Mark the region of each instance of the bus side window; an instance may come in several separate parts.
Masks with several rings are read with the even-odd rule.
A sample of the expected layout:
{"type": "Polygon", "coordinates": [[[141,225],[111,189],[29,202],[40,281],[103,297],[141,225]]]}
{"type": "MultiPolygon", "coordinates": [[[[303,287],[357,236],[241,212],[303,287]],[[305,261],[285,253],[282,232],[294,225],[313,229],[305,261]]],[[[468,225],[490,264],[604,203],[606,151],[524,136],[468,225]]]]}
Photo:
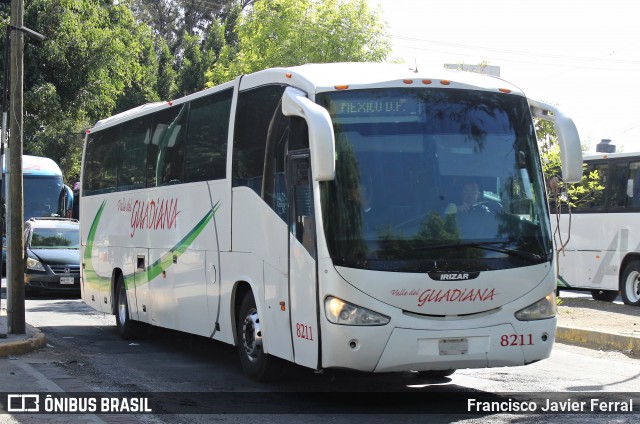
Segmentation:
{"type": "Polygon", "coordinates": [[[229,121],[233,89],[228,89],[191,102],[188,118],[185,176],[187,182],[214,180],[226,178],[227,144],[229,121]]]}
{"type": "Polygon", "coordinates": [[[628,191],[631,198],[629,204],[629,206],[635,207],[640,206],[640,162],[631,162],[629,165],[629,183],[628,191]]]}
{"type": "Polygon", "coordinates": [[[159,186],[165,184],[171,184],[184,181],[184,149],[186,134],[186,126],[189,104],[186,103],[155,113],[153,120],[153,133],[151,137],[151,143],[148,150],[148,165],[147,186],[159,186]]]}
{"type": "Polygon", "coordinates": [[[267,141],[265,149],[264,168],[264,175],[262,181],[261,195],[263,199],[276,213],[284,222],[287,222],[288,212],[288,197],[286,192],[285,175],[285,159],[289,136],[289,126],[290,118],[284,116],[279,105],[275,111],[270,123],[267,135],[267,141]]]}
{"type": "Polygon", "coordinates": [[[609,201],[609,207],[616,208],[625,207],[627,203],[628,165],[627,163],[611,163],[611,177],[609,182],[610,186],[609,201]]]}
{"type": "Polygon", "coordinates": [[[234,154],[232,168],[232,186],[248,186],[261,196],[262,180],[264,171],[265,151],[267,141],[266,136],[275,111],[279,105],[285,86],[279,85],[268,85],[241,92],[238,97],[234,134],[234,154]]]}
{"type": "Polygon", "coordinates": [[[89,135],[86,151],[84,180],[83,185],[86,194],[95,194],[111,192],[116,190],[118,170],[118,165],[121,160],[121,145],[119,137],[120,126],[115,126],[105,130],[89,135]]]}
{"type": "Polygon", "coordinates": [[[140,188],[144,188],[146,184],[146,179],[145,170],[147,158],[147,149],[150,143],[151,133],[151,116],[145,116],[129,122],[124,123],[120,134],[124,151],[120,165],[120,170],[118,174],[118,190],[123,191],[140,188]]]}
{"type": "MultiPolygon", "coordinates": [[[[587,172],[590,172],[596,170],[598,171],[599,179],[602,185],[606,187],[609,183],[608,168],[608,163],[596,163],[587,167],[587,172]]],[[[602,190],[593,192],[593,197],[591,201],[586,207],[586,209],[604,209],[606,205],[605,203],[606,195],[606,190],[602,190]]]]}

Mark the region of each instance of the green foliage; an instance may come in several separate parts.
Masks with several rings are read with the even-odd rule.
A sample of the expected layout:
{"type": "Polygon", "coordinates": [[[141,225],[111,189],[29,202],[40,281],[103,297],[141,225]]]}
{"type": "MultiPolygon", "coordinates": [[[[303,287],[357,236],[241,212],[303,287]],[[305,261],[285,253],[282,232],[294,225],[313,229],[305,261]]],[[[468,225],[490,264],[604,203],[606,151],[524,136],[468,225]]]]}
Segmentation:
{"type": "MultiPolygon", "coordinates": [[[[573,207],[584,205],[593,199],[595,193],[604,189],[600,182],[601,177],[596,170],[587,174],[583,174],[581,181],[577,183],[568,184],[561,181],[561,156],[556,133],[551,122],[537,119],[535,127],[542,158],[542,166],[545,179],[549,185],[548,189],[549,201],[557,206],[561,206],[563,203],[573,207]],[[554,189],[557,183],[557,190],[554,189]]],[[[587,165],[582,165],[585,169],[587,165]]]]}
{"type": "MultiPolygon", "coordinates": [[[[163,44],[154,38],[152,29],[146,24],[136,21],[130,9],[121,2],[69,0],[32,0],[25,5],[25,25],[46,36],[43,42],[25,39],[24,125],[23,129],[24,153],[50,157],[61,165],[66,180],[70,183],[79,178],[84,130],[100,119],[141,104],[158,100],[159,81],[166,85],[167,78],[174,80],[175,76],[164,72],[160,60],[167,57],[161,55],[163,44]]],[[[9,19],[8,10],[0,9],[3,33],[9,19]]],[[[172,56],[170,66],[174,66],[172,56]]]]}
{"type": "MultiPolygon", "coordinates": [[[[366,0],[259,0],[224,0],[213,2],[195,2],[191,0],[55,0],[32,0],[25,3],[25,26],[45,35],[43,43],[27,39],[25,43],[24,125],[23,129],[24,153],[47,156],[59,163],[69,184],[79,179],[83,135],[98,120],[148,102],[171,99],[203,89],[207,83],[227,81],[240,74],[271,66],[293,65],[310,62],[383,60],[390,50],[379,10],[371,11],[366,0]]],[[[9,5],[0,7],[0,31],[4,32],[9,20],[9,5]]]]}
{"type": "Polygon", "coordinates": [[[322,2],[313,0],[261,0],[239,17],[235,32],[237,36],[237,45],[227,43],[222,47],[218,60],[213,66],[207,76],[209,86],[228,81],[239,75],[271,67],[300,65],[306,63],[320,63],[350,61],[381,61],[386,58],[390,50],[385,27],[381,20],[380,10],[370,10],[367,0],[327,0],[322,2]]]}

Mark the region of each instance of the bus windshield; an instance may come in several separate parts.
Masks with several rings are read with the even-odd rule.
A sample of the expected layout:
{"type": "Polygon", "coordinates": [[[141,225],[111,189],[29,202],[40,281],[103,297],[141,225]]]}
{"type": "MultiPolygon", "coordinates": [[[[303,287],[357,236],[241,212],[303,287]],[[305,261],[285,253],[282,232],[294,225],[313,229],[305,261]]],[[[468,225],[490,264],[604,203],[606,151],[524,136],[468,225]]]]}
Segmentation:
{"type": "Polygon", "coordinates": [[[29,176],[25,175],[23,188],[24,194],[24,217],[25,221],[33,217],[48,217],[60,215],[58,204],[63,186],[63,181],[61,176],[29,176]]]}
{"type": "Polygon", "coordinates": [[[330,254],[335,265],[364,269],[405,272],[454,271],[479,271],[520,267],[551,261],[552,249],[537,146],[533,124],[526,99],[520,96],[476,90],[387,88],[320,93],[316,100],[330,112],[334,126],[336,145],[336,180],[321,183],[321,198],[324,230],[330,254]]]}

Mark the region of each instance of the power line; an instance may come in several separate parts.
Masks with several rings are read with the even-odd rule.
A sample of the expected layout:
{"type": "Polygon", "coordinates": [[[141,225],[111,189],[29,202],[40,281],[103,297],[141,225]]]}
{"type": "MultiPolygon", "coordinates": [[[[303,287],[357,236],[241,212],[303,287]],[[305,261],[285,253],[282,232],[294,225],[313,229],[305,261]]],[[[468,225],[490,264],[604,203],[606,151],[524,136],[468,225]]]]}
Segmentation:
{"type": "MultiPolygon", "coordinates": [[[[546,53],[524,51],[520,50],[506,49],[491,47],[475,45],[436,41],[412,37],[393,35],[389,36],[395,39],[413,42],[427,43],[451,47],[474,50],[482,50],[519,55],[533,56],[567,60],[586,61],[590,62],[594,61],[614,63],[625,64],[636,64],[640,65],[640,60],[622,60],[606,58],[598,58],[579,56],[575,56],[546,53]]],[[[420,50],[424,50],[418,47],[408,47],[420,50]]]]}
{"type": "Polygon", "coordinates": [[[639,127],[640,127],[640,121],[637,121],[630,126],[623,130],[616,132],[615,131],[612,135],[612,137],[621,135],[626,133],[639,127]]]}
{"type": "Polygon", "coordinates": [[[507,61],[527,64],[546,65],[560,67],[571,67],[575,69],[588,69],[608,71],[615,71],[636,72],[640,70],[640,62],[636,68],[633,63],[629,63],[632,67],[619,68],[621,67],[591,66],[584,64],[578,64],[560,63],[549,61],[544,61],[536,60],[538,61],[513,58],[505,58],[504,56],[486,55],[479,53],[466,53],[468,52],[457,53],[450,51],[444,51],[431,48],[423,48],[411,46],[398,46],[400,47],[419,51],[443,53],[456,54],[463,56],[467,56],[482,57],[483,59],[489,59],[497,61],[507,61]]]}

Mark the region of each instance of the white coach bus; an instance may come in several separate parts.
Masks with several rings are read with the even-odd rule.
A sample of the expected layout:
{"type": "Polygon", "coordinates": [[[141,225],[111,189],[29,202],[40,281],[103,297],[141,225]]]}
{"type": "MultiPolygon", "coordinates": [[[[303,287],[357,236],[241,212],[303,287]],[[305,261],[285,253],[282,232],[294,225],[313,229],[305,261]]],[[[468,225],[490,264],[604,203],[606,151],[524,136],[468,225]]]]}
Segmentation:
{"type": "MultiPolygon", "coordinates": [[[[620,292],[624,304],[640,306],[640,153],[625,153],[596,154],[584,157],[586,175],[597,169],[604,190],[597,191],[589,202],[578,206],[571,211],[571,224],[569,228],[569,215],[567,210],[563,210],[559,218],[559,230],[563,240],[569,240],[567,245],[559,257],[559,289],[589,290],[595,300],[614,301],[620,292]]],[[[556,217],[552,216],[553,225],[556,226],[556,217]]]]}
{"type": "Polygon", "coordinates": [[[565,181],[581,178],[580,143],[573,122],[552,107],[526,98],[520,90],[500,79],[454,71],[420,74],[394,64],[320,64],[261,71],[169,103],[146,105],[100,121],[87,134],[83,156],[81,209],[83,300],[98,310],[116,315],[117,328],[124,338],[134,337],[142,322],[237,344],[243,370],[256,381],[274,376],[278,357],[312,369],[345,368],[370,372],[415,371],[444,376],[456,369],[522,365],[548,357],[554,340],[556,320],[554,255],[540,163],[532,116],[553,120],[562,140],[565,181]]]}

